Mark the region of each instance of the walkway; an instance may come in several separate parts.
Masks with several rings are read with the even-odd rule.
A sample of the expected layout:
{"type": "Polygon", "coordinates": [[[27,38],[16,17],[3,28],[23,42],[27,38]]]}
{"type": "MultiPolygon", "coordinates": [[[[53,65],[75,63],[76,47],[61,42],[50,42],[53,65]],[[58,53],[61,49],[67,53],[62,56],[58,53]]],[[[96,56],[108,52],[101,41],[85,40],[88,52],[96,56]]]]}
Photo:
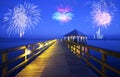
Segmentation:
{"type": "Polygon", "coordinates": [[[15,76],[18,77],[97,77],[84,63],[82,63],[78,57],[71,53],[69,49],[63,45],[62,44],[62,43],[58,41],[55,43],[39,56],[32,62],[28,65],[20,72],[15,76]]]}

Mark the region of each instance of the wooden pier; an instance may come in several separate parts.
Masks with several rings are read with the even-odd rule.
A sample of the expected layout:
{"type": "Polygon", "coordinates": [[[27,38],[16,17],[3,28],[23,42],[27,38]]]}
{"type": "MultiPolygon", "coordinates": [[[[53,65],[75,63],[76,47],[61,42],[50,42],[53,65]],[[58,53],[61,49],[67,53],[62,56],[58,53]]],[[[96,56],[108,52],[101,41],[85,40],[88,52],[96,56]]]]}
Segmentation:
{"type": "Polygon", "coordinates": [[[29,45],[17,47],[18,48],[8,49],[6,51],[2,51],[0,54],[2,55],[2,64],[0,64],[0,70],[2,67],[2,77],[8,77],[13,73],[19,68],[21,68],[21,66],[24,66],[24,70],[23,68],[19,73],[17,73],[15,77],[98,77],[99,74],[100,77],[107,77],[105,71],[106,73],[106,69],[109,69],[119,75],[120,75],[120,70],[111,66],[106,63],[107,57],[109,55],[118,58],[120,58],[120,53],[109,51],[111,50],[108,50],[96,47],[83,44],[79,44],[74,42],[68,41],[60,41],[53,40],[45,42],[29,45]],[[7,55],[8,57],[7,53],[10,52],[16,51],[17,50],[23,50],[24,52],[24,53],[13,59],[9,61],[8,62],[7,55]],[[19,64],[10,70],[6,70],[8,69],[8,64],[10,64],[21,58],[24,58],[24,61],[19,64]],[[100,60],[91,55],[90,54],[89,52],[91,49],[101,53],[102,57],[102,59],[100,60]],[[99,69],[94,66],[89,60],[90,58],[101,64],[102,68],[102,70],[99,69]],[[92,70],[88,67],[90,67],[95,70],[98,74],[98,75],[96,75],[96,73],[92,70]],[[33,61],[29,63],[29,64],[27,63],[31,60],[33,61]],[[32,53],[28,52],[31,48],[31,52],[32,53]]]}
{"type": "Polygon", "coordinates": [[[54,44],[43,53],[31,63],[27,66],[19,73],[15,76],[18,77],[81,77],[79,76],[86,77],[97,77],[88,67],[79,60],[79,58],[78,58],[73,54],[59,42],[58,41],[54,44]]]}

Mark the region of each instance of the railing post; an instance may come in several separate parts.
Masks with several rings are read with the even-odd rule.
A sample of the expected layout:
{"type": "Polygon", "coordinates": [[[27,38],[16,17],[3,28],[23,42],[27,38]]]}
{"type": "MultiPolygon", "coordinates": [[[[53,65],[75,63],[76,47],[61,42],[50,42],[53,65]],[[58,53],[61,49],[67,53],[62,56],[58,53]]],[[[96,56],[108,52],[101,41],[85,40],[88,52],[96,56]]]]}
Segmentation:
{"type": "Polygon", "coordinates": [[[73,48],[71,43],[70,44],[70,48],[72,52],[72,48],[73,48]]]}
{"type": "Polygon", "coordinates": [[[27,62],[27,53],[29,45],[28,44],[24,50],[24,53],[25,57],[24,61],[27,62]]]}
{"type": "Polygon", "coordinates": [[[75,48],[75,44],[73,44],[73,51],[76,55],[75,48]]]}
{"type": "Polygon", "coordinates": [[[82,50],[81,48],[82,52],[82,56],[84,56],[85,52],[85,46],[82,46],[82,50]]]}
{"type": "Polygon", "coordinates": [[[78,45],[78,47],[79,57],[81,54],[80,49],[80,45],[78,45]]]}
{"type": "Polygon", "coordinates": [[[26,53],[27,49],[26,47],[24,50],[25,59],[24,57],[24,60],[26,63],[27,59],[27,53],[26,55],[27,51],[26,53]]]}
{"type": "Polygon", "coordinates": [[[35,45],[36,47],[36,44],[33,44],[32,47],[32,55],[36,54],[34,53],[36,49],[35,45]]]}
{"type": "Polygon", "coordinates": [[[73,44],[73,51],[76,55],[75,48],[75,44],[73,44]]]}
{"type": "Polygon", "coordinates": [[[75,44],[75,53],[78,54],[77,51],[77,44],[75,44]]]}
{"type": "MultiPolygon", "coordinates": [[[[102,63],[102,73],[103,73],[102,77],[106,77],[105,73],[106,69],[104,65],[102,63]]],[[[102,53],[102,62],[106,63],[106,57],[107,59],[106,55],[107,54],[102,53]]]]}
{"type": "MultiPolygon", "coordinates": [[[[8,68],[6,64],[5,65],[4,67],[3,65],[2,71],[2,75],[3,77],[7,74],[8,68]]],[[[2,56],[2,63],[8,62],[7,61],[7,53],[3,53],[2,56]]]]}
{"type": "MultiPolygon", "coordinates": [[[[89,48],[87,47],[85,47],[85,52],[87,61],[89,62],[89,48]]],[[[87,65],[89,66],[88,62],[87,65]]]]}
{"type": "Polygon", "coordinates": [[[68,48],[70,48],[70,43],[67,42],[68,48]]]}
{"type": "Polygon", "coordinates": [[[89,48],[85,47],[86,58],[89,59],[89,48]]]}
{"type": "Polygon", "coordinates": [[[82,56],[82,45],[80,45],[80,56],[82,56]]]}

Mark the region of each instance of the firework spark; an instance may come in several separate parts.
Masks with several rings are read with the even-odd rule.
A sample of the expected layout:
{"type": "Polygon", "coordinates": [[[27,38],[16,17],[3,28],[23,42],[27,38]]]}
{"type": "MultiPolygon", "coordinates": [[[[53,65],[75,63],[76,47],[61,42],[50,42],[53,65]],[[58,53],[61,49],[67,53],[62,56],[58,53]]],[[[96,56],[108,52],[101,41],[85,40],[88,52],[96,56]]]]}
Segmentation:
{"type": "Polygon", "coordinates": [[[21,38],[24,34],[26,30],[30,30],[36,26],[34,25],[37,25],[39,23],[40,19],[40,10],[37,8],[39,7],[31,3],[25,3],[22,5],[23,4],[19,4],[12,9],[7,10],[9,11],[4,15],[4,19],[3,17],[5,24],[6,22],[5,27],[7,27],[7,31],[9,34],[10,35],[16,33],[20,35],[21,38]]]}
{"type": "Polygon", "coordinates": [[[72,20],[73,15],[70,8],[64,7],[66,8],[58,8],[56,12],[53,14],[52,18],[58,21],[65,23],[71,20],[72,20]]]}
{"type": "Polygon", "coordinates": [[[112,18],[113,13],[111,9],[112,8],[113,8],[111,4],[108,4],[103,1],[101,1],[97,3],[94,2],[92,6],[93,9],[91,13],[93,21],[98,27],[106,27],[110,25],[113,17],[112,18]]]}

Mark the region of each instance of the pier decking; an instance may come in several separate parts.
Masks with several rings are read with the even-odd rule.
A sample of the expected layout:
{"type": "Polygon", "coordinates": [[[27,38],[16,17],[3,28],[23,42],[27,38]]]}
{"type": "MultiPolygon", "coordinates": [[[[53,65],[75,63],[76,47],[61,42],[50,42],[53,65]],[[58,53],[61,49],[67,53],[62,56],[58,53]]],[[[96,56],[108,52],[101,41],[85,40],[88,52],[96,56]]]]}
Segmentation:
{"type": "Polygon", "coordinates": [[[60,42],[58,41],[55,43],[40,55],[33,61],[28,65],[21,71],[15,76],[18,77],[97,77],[97,75],[91,71],[92,70],[88,68],[88,66],[81,61],[80,58],[76,57],[76,55],[75,55],[71,52],[70,51],[67,47],[66,47],[60,42]]]}

